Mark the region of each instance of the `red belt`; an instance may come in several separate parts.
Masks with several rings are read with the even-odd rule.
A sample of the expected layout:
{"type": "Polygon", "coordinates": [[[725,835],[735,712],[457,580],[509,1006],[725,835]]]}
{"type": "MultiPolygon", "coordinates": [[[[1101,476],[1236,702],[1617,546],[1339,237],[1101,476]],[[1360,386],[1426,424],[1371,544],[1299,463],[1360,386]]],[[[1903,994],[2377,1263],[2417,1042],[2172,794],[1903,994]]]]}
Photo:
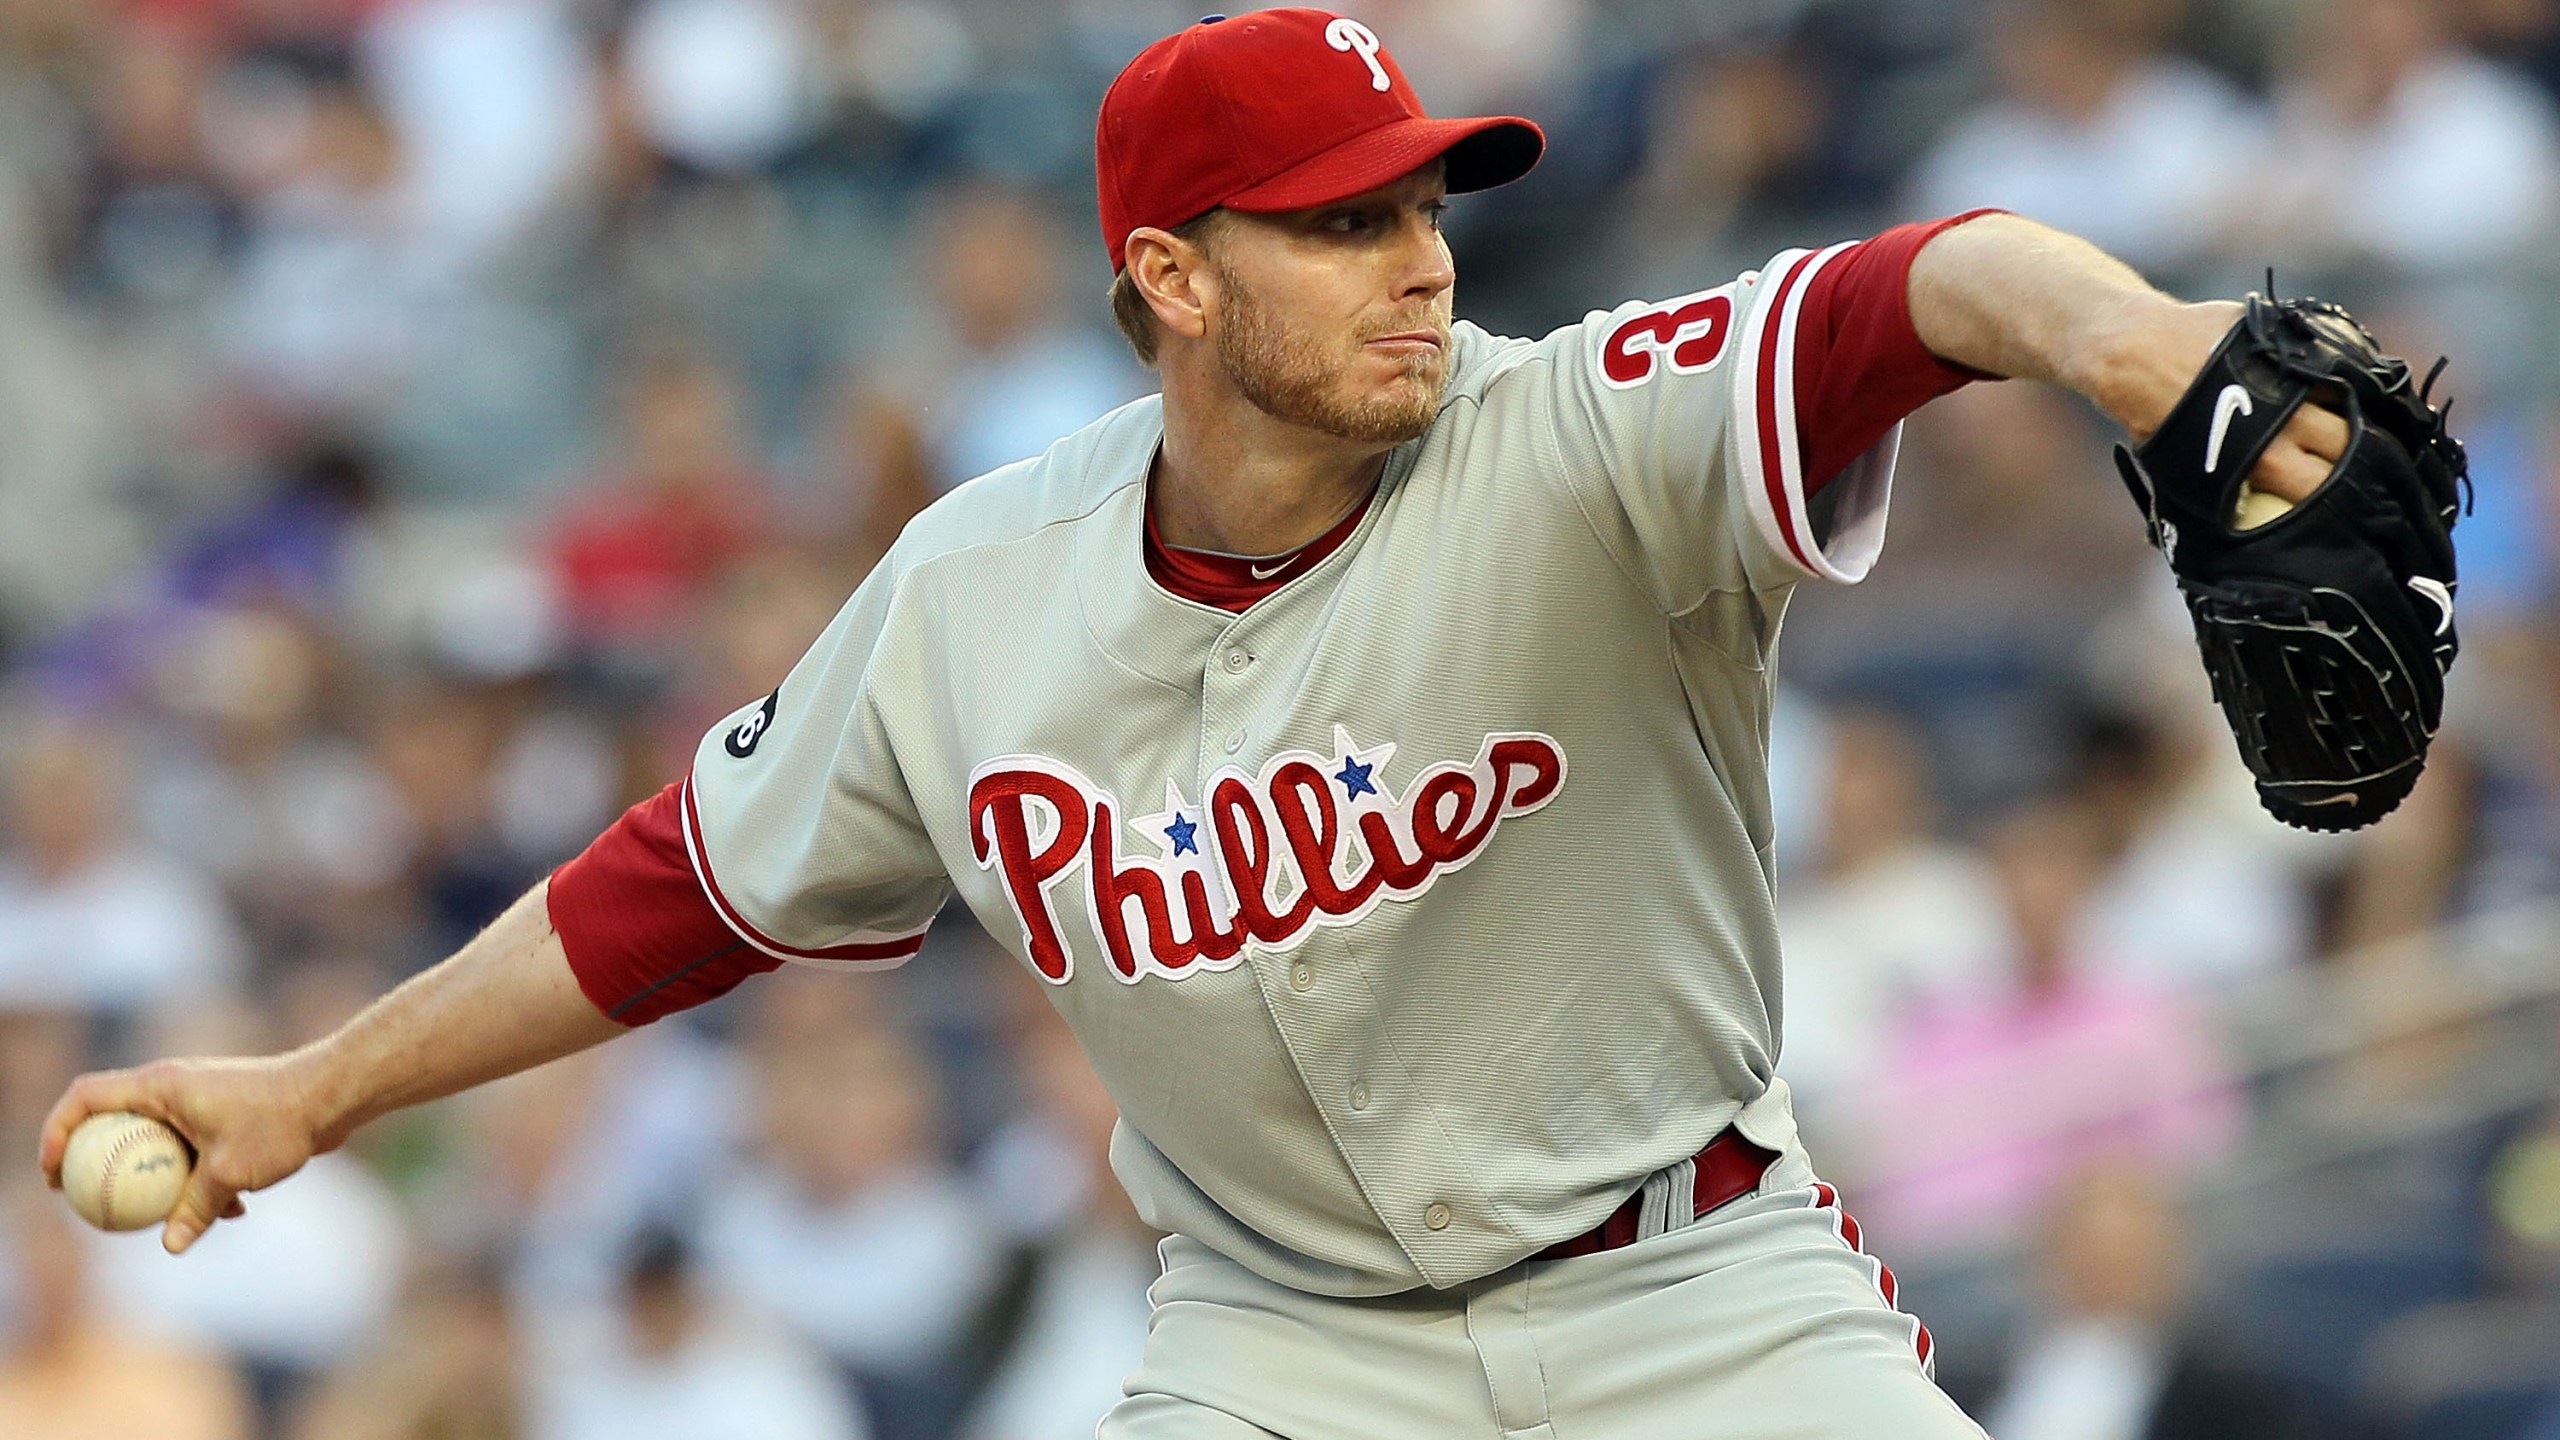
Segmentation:
{"type": "MultiPolygon", "coordinates": [[[[1693,1219],[1754,1192],[1778,1154],[1747,1139],[1738,1130],[1728,1127],[1696,1154],[1693,1219]]],[[[1594,1229],[1554,1244],[1530,1257],[1539,1261],[1570,1258],[1622,1247],[1637,1241],[1644,1195],[1641,1187],[1594,1229]]]]}

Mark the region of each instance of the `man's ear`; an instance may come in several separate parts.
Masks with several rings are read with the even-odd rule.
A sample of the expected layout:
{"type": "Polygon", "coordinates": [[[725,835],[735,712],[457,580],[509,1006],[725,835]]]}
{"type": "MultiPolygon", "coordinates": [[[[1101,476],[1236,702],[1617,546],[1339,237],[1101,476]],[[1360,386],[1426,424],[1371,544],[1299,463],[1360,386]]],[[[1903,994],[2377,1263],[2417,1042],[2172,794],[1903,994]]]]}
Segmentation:
{"type": "Polygon", "coordinates": [[[1123,253],[1127,273],[1158,321],[1174,334],[1195,340],[1207,334],[1206,310],[1214,284],[1205,251],[1195,242],[1156,227],[1140,227],[1130,234],[1123,253]]]}

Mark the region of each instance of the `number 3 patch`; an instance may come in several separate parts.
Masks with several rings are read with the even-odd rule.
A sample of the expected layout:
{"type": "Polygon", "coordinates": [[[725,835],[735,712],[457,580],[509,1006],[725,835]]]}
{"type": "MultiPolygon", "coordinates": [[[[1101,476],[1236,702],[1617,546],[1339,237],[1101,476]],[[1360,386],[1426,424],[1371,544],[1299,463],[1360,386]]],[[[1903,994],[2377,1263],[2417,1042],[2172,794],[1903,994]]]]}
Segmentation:
{"type": "Polygon", "coordinates": [[[1666,365],[1673,374],[1692,374],[1710,369],[1723,353],[1733,325],[1733,287],[1729,285],[1663,302],[1617,323],[1598,350],[1597,363],[1602,381],[1613,389],[1631,388],[1654,379],[1666,365]]]}

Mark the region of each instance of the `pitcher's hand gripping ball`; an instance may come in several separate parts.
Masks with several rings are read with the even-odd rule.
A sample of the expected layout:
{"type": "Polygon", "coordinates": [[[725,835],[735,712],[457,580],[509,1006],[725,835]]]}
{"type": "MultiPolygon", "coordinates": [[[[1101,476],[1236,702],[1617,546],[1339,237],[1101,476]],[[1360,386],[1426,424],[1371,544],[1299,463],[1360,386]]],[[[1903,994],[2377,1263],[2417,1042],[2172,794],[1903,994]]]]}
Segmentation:
{"type": "Polygon", "coordinates": [[[73,1209],[91,1224],[108,1231],[133,1231],[160,1223],[173,1211],[192,1169],[193,1151],[175,1130],[159,1120],[124,1110],[93,1114],[74,1129],[67,1142],[60,1171],[63,1193],[73,1209]]]}
{"type": "Polygon", "coordinates": [[[2468,483],[2466,454],[2428,398],[2435,372],[2423,387],[2340,307],[2311,299],[2281,301],[2252,293],[2236,323],[2155,433],[2138,448],[2116,448],[2118,467],[2178,580],[2214,690],[2266,809],[2290,825],[2324,832],[2360,828],[2394,809],[2413,787],[2440,719],[2445,677],[2455,657],[2453,528],[2468,483]],[[2350,425],[2347,448],[2323,485],[2290,509],[2246,489],[2245,476],[2298,408],[2307,402],[2336,409],[2350,425]]]}

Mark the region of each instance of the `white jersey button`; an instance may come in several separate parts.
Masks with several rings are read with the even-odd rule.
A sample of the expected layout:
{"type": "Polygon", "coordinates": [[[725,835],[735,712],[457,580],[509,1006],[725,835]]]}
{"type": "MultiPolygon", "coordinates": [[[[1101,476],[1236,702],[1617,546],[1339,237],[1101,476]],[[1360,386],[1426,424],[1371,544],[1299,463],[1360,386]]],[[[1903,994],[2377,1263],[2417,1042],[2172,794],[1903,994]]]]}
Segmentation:
{"type": "Polygon", "coordinates": [[[1369,1088],[1364,1082],[1355,1082],[1349,1090],[1349,1103],[1355,1111],[1365,1110],[1370,1103],[1371,1095],[1369,1088]]]}
{"type": "Polygon", "coordinates": [[[1238,729],[1226,739],[1224,748],[1227,753],[1234,754],[1241,750],[1247,737],[1244,730],[1238,729]]]}
{"type": "Polygon", "coordinates": [[[1311,962],[1301,961],[1292,967],[1290,974],[1290,983],[1293,989],[1303,992],[1311,989],[1315,981],[1315,975],[1311,962]]]}
{"type": "Polygon", "coordinates": [[[1230,673],[1241,673],[1253,663],[1253,657],[1241,648],[1228,650],[1223,658],[1224,668],[1230,673]]]}
{"type": "Polygon", "coordinates": [[[1451,1221],[1452,1213],[1449,1207],[1443,1203],[1434,1202],[1427,1207],[1424,1213],[1424,1222],[1427,1228],[1434,1231],[1445,1229],[1451,1221]]]}

